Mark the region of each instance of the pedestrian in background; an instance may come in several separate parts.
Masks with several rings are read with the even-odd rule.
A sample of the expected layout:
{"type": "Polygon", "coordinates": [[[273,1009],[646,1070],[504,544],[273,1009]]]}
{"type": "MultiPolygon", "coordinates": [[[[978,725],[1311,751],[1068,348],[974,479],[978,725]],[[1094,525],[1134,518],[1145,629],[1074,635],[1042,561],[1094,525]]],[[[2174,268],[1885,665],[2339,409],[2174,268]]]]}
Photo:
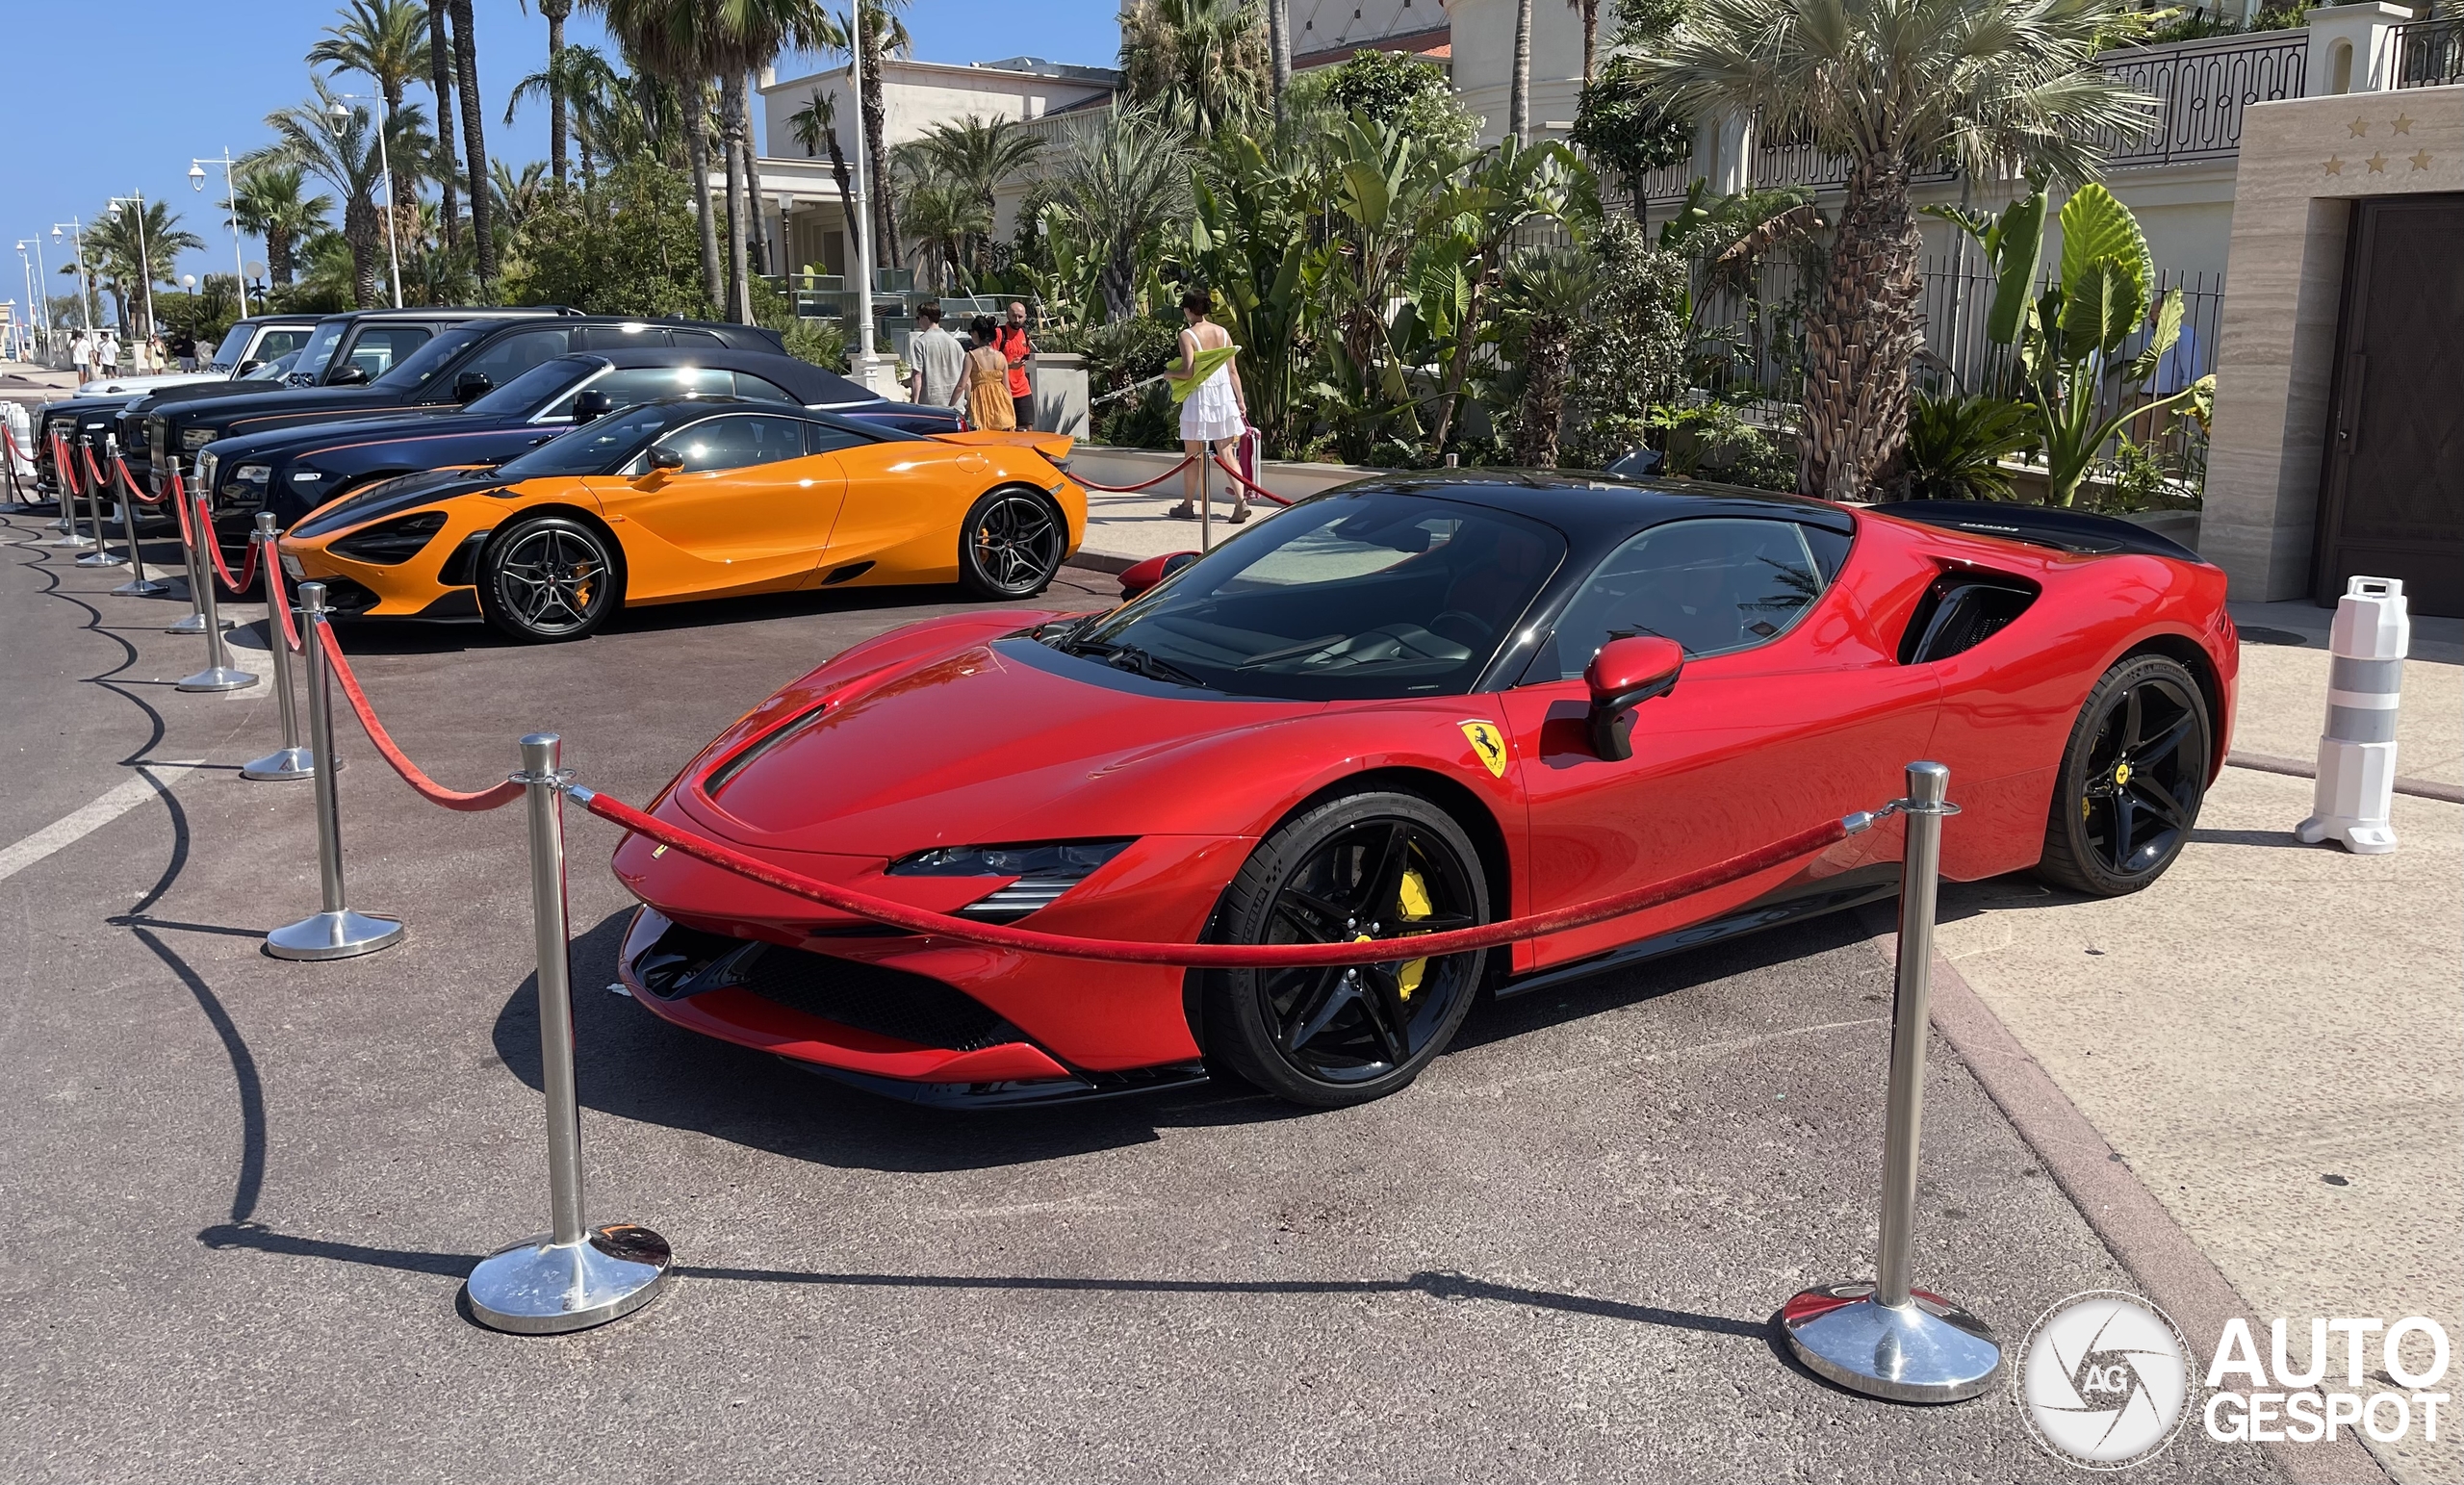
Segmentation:
{"type": "Polygon", "coordinates": [[[170,346],[172,353],[177,360],[183,373],[192,373],[196,371],[197,353],[197,342],[193,334],[185,329],[175,332],[170,346]]]}
{"type": "Polygon", "coordinates": [[[942,324],[943,312],[937,301],[927,301],[915,310],[920,328],[909,341],[909,360],[912,370],[910,383],[911,399],[922,405],[956,408],[962,405],[962,389],[967,350],[942,324]]]}
{"type": "Polygon", "coordinates": [[[143,371],[145,374],[162,374],[167,371],[167,348],[163,338],[159,333],[148,336],[144,348],[145,365],[143,371]]]}
{"type": "MultiPolygon", "coordinates": [[[[1212,295],[1206,289],[1193,288],[1180,298],[1187,327],[1179,334],[1180,359],[1166,369],[1181,404],[1181,433],[1189,462],[1184,474],[1184,500],[1166,514],[1174,519],[1198,520],[1195,502],[1202,499],[1212,504],[1210,458],[1236,455],[1240,439],[1246,429],[1245,396],[1238,375],[1237,351],[1226,329],[1211,320],[1212,295]]],[[[1249,520],[1245,487],[1231,483],[1234,525],[1249,520]]]]}
{"type": "Polygon", "coordinates": [[[1014,402],[1014,426],[1023,429],[1033,428],[1032,385],[1028,365],[1035,352],[1027,332],[1027,308],[1022,302],[1014,301],[1008,306],[1007,320],[994,331],[992,342],[1003,353],[1007,370],[1007,386],[1014,402]]]}
{"type": "Polygon", "coordinates": [[[98,377],[108,377],[116,375],[122,348],[114,331],[107,327],[101,331],[95,354],[98,377]]]}
{"type": "Polygon", "coordinates": [[[974,348],[965,355],[965,410],[970,427],[986,430],[1013,430],[1017,427],[1016,405],[1011,391],[1011,365],[996,340],[996,323],[989,316],[977,316],[969,326],[974,348]]]}
{"type": "Polygon", "coordinates": [[[81,327],[72,337],[70,344],[70,356],[81,387],[94,378],[95,346],[86,330],[81,327]]]}

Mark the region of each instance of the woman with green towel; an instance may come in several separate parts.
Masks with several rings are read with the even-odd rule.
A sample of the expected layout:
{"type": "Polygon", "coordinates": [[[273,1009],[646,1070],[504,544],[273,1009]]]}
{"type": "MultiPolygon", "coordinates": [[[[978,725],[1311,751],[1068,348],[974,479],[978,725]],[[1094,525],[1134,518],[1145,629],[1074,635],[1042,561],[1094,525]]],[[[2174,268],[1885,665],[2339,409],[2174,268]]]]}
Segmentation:
{"type": "MultiPolygon", "coordinates": [[[[1212,501],[1210,464],[1213,454],[1235,455],[1239,439],[1246,429],[1245,403],[1229,332],[1207,318],[1213,305],[1210,291],[1193,288],[1181,297],[1187,326],[1179,336],[1181,358],[1166,371],[1181,405],[1181,431],[1186,452],[1194,457],[1184,474],[1184,499],[1167,514],[1174,519],[1198,520],[1197,499],[1212,501]]],[[[1233,482],[1233,524],[1245,523],[1249,517],[1245,489],[1233,482]]]]}

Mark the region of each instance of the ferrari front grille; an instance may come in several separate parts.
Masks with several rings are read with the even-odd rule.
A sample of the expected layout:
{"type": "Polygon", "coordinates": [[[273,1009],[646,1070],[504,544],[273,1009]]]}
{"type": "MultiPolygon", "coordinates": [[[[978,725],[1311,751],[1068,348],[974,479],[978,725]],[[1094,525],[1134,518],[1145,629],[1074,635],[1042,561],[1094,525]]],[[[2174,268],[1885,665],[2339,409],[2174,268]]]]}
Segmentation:
{"type": "Polygon", "coordinates": [[[664,999],[681,999],[718,989],[741,989],[787,1009],[846,1027],[918,1045],[964,1051],[1025,1038],[1022,1034],[993,1011],[942,981],[887,966],[705,933],[674,924],[634,960],[633,970],[645,988],[664,999]]]}

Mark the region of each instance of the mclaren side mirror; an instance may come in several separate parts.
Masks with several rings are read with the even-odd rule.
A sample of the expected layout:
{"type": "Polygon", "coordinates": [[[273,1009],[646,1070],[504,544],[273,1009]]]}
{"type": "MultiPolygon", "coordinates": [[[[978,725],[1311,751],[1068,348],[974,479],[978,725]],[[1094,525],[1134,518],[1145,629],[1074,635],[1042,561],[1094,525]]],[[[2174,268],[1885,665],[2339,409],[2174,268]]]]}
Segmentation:
{"type": "Polygon", "coordinates": [[[1598,652],[1583,675],[1591,695],[1587,726],[1594,750],[1604,760],[1620,761],[1631,757],[1630,734],[1633,709],[1645,702],[1666,694],[1676,686],[1685,658],[1681,645],[1661,636],[1631,636],[1611,640],[1598,652]]]}
{"type": "Polygon", "coordinates": [[[493,380],[487,373],[476,371],[465,371],[456,377],[453,387],[454,396],[457,402],[466,404],[485,395],[494,388],[493,380]]]}
{"type": "Polygon", "coordinates": [[[1126,601],[1136,598],[1196,560],[1199,553],[1186,550],[1145,559],[1121,573],[1119,580],[1122,599],[1126,601]]]}
{"type": "Polygon", "coordinates": [[[354,364],[346,364],[334,371],[327,379],[327,386],[344,386],[364,384],[371,379],[365,367],[354,364]]]}
{"type": "Polygon", "coordinates": [[[612,400],[606,392],[598,390],[585,390],[576,397],[572,411],[573,420],[577,424],[596,420],[608,414],[612,409],[612,400]]]}
{"type": "Polygon", "coordinates": [[[681,452],[672,448],[658,447],[650,450],[649,460],[653,472],[672,473],[682,469],[684,462],[681,452]]]}

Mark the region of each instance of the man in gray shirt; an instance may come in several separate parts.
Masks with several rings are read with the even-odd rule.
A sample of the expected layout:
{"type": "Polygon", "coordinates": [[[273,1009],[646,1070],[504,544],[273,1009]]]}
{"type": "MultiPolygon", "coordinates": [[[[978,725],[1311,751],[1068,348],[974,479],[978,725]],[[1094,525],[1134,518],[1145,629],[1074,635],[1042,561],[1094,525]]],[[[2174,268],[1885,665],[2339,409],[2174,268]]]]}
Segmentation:
{"type": "Polygon", "coordinates": [[[959,339],[941,327],[942,311],[937,303],[927,301],[915,310],[920,328],[910,338],[909,358],[911,370],[910,388],[912,399],[919,404],[949,407],[959,406],[965,351],[959,339]]]}

